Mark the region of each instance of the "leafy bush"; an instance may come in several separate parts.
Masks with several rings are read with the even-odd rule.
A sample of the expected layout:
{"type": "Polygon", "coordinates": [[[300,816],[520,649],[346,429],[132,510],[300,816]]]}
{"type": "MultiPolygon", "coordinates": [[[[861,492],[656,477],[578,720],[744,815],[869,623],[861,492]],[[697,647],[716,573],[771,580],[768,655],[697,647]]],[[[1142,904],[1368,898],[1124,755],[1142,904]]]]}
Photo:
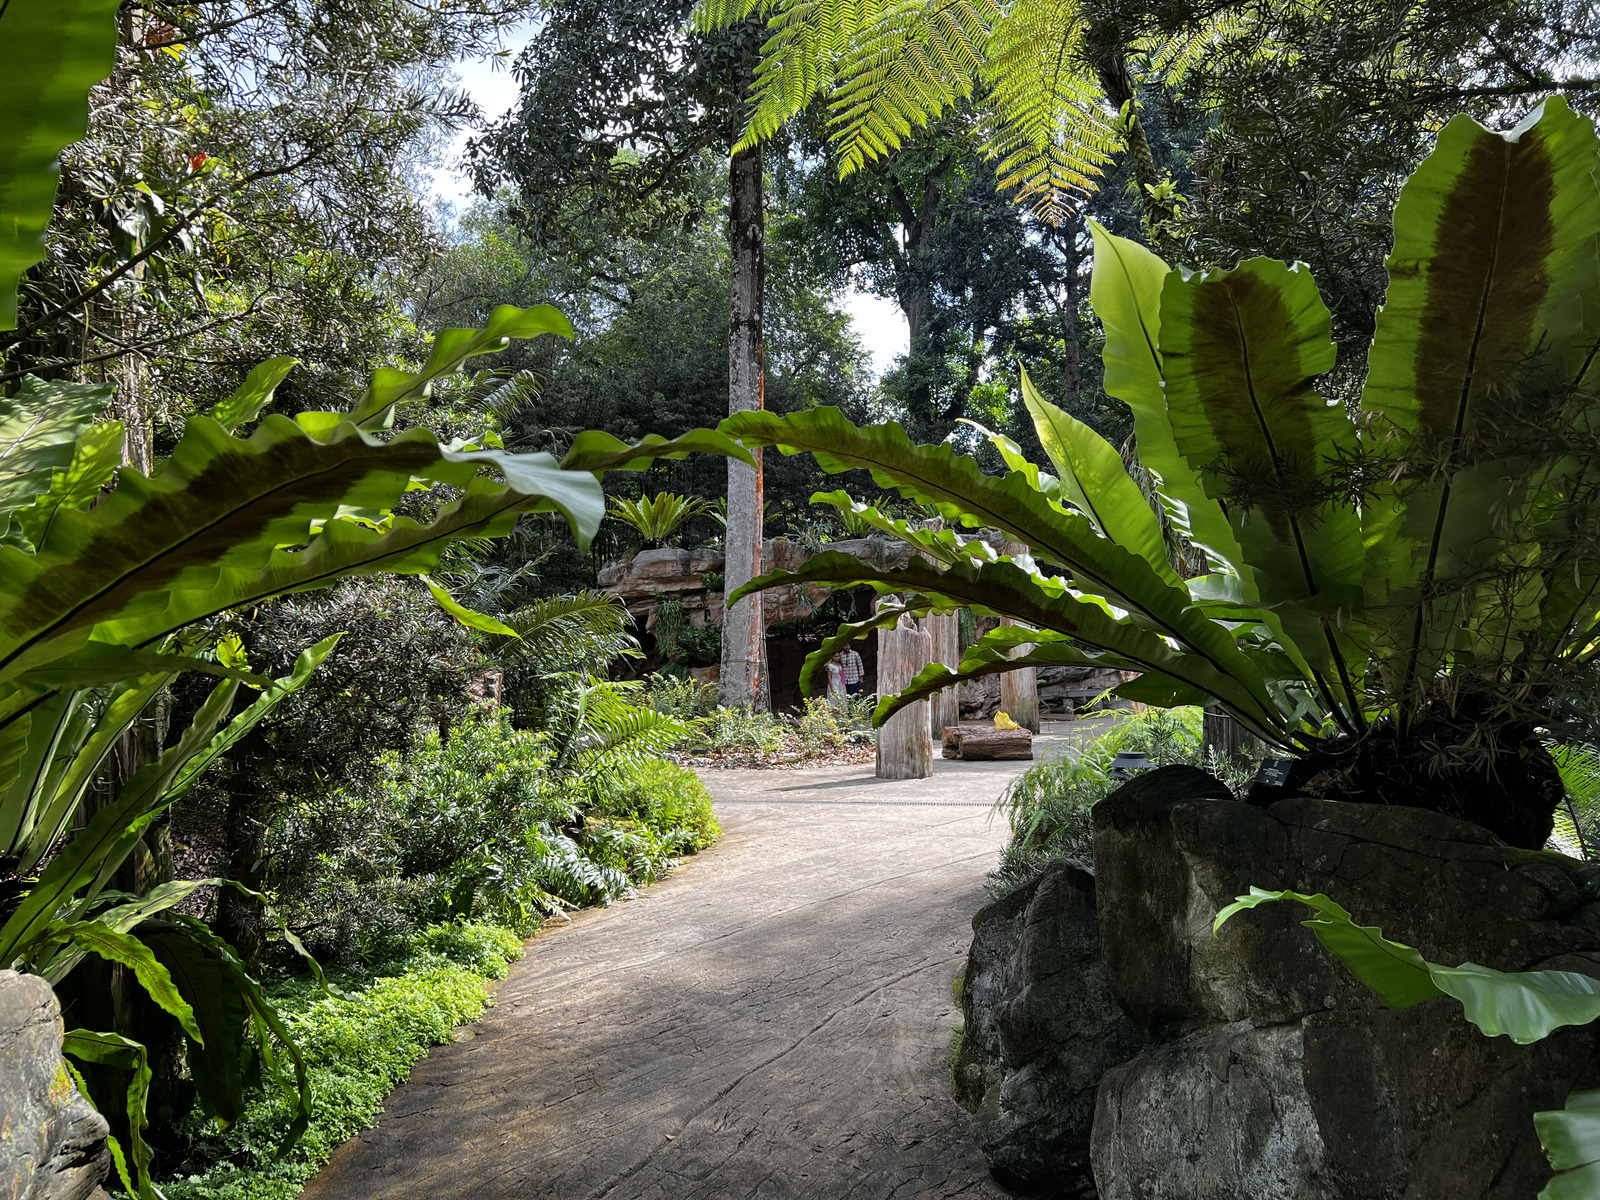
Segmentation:
{"type": "Polygon", "coordinates": [[[825,698],[813,697],[807,699],[798,723],[798,729],[801,740],[808,748],[821,749],[831,749],[844,745],[847,739],[844,731],[840,725],[838,710],[825,698]]]}
{"type": "Polygon", "coordinates": [[[1007,816],[1012,834],[986,887],[996,900],[1039,873],[1049,863],[1068,856],[1093,864],[1091,807],[1121,785],[1109,773],[1118,752],[1142,751],[1156,767],[1179,764],[1200,765],[1201,711],[1198,707],[1167,710],[1152,709],[1125,717],[1076,752],[1036,763],[1011,783],[996,803],[995,810],[1007,816]]]}
{"type": "Polygon", "coordinates": [[[713,811],[711,796],[694,772],[665,761],[658,760],[646,764],[606,792],[600,812],[604,815],[633,821],[653,831],[672,845],[674,853],[692,854],[712,844],[722,833],[713,811]]]}
{"type": "Polygon", "coordinates": [[[278,909],[301,938],[321,956],[349,966],[390,956],[421,926],[457,918],[489,921],[525,934],[562,910],[606,903],[668,873],[673,855],[696,852],[720,835],[708,796],[693,774],[655,757],[621,757],[614,768],[593,776],[555,771],[551,736],[512,729],[504,714],[461,722],[447,741],[430,732],[420,736],[410,757],[383,756],[384,780],[368,795],[340,789],[297,803],[271,835],[271,881],[278,909]]]}
{"type": "Polygon", "coordinates": [[[715,712],[718,690],[715,684],[695,680],[689,677],[659,673],[649,677],[647,694],[649,703],[658,713],[687,721],[715,712]]]}
{"type": "Polygon", "coordinates": [[[697,667],[716,665],[721,661],[722,627],[716,623],[697,628],[687,628],[680,633],[677,639],[677,647],[684,662],[697,667]]]}
{"type": "Polygon", "coordinates": [[[698,724],[689,742],[690,748],[704,750],[747,749],[774,755],[782,748],[787,727],[782,719],[771,713],[737,707],[720,706],[698,724]]]}
{"type": "Polygon", "coordinates": [[[449,1041],[455,1027],[479,1017],[488,1003],[483,980],[503,977],[508,963],[521,956],[521,941],[508,930],[485,924],[445,924],[422,929],[411,942],[411,954],[385,968],[383,976],[364,982],[339,979],[347,999],[327,995],[308,981],[296,980],[273,987],[272,996],[307,1061],[317,1101],[308,1131],[282,1160],[274,1154],[294,1118],[289,1080],[270,1077],[235,1124],[224,1132],[198,1117],[189,1118],[190,1152],[176,1179],[161,1186],[169,1200],[291,1200],[326,1161],[340,1142],[368,1127],[386,1098],[430,1047],[449,1041]]]}

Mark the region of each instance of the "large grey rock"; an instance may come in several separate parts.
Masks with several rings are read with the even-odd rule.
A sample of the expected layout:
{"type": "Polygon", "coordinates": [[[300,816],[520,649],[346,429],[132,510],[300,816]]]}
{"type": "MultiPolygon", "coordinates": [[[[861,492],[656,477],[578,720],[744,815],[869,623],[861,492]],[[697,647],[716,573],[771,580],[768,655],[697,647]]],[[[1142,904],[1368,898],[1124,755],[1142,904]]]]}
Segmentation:
{"type": "Polygon", "coordinates": [[[1600,1037],[1594,1027],[1564,1030],[1533,1047],[1487,1038],[1464,1020],[1455,1001],[1440,1000],[1399,1013],[1389,1011],[1300,925],[1306,910],[1289,903],[1238,915],[1216,938],[1210,931],[1216,912],[1251,885],[1331,895],[1362,921],[1444,963],[1473,961],[1505,970],[1566,969],[1600,976],[1600,869],[1559,856],[1507,848],[1477,826],[1423,810],[1293,798],[1262,809],[1234,802],[1211,777],[1185,767],[1142,775],[1096,807],[1095,852],[1105,979],[1124,1011],[1165,1044],[1108,1071],[1100,1087],[1092,1150],[1095,1177],[1106,1200],[1249,1197],[1255,1200],[1452,1200],[1458,1197],[1531,1198],[1548,1178],[1531,1114],[1562,1105],[1568,1092],[1600,1083],[1600,1037]]]}
{"type": "Polygon", "coordinates": [[[45,979],[0,970],[0,1195],[9,1200],[84,1200],[97,1192],[110,1167],[106,1121],[82,1097],[65,1069],[61,1053],[62,1022],[56,996],[45,979]]]}
{"type": "Polygon", "coordinates": [[[956,1098],[974,1114],[978,1141],[995,1176],[1028,1193],[1065,1197],[1093,1197],[1088,1148],[1098,1086],[1104,1071],[1136,1054],[1150,1039],[1128,1021],[1111,997],[1101,970],[1094,876],[1078,863],[1055,863],[1042,876],[981,911],[974,919],[974,939],[962,990],[966,1032],[952,1071],[956,1098]]]}

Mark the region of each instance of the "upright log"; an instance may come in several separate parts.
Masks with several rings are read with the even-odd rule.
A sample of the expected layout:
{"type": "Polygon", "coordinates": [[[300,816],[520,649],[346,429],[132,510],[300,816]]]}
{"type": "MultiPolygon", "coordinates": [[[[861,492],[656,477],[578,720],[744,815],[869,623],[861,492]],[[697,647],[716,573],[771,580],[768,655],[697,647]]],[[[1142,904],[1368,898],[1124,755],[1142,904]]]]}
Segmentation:
{"type": "MultiPolygon", "coordinates": [[[[1040,722],[1036,668],[1025,668],[1001,674],[1000,709],[1019,725],[1036,734],[1040,732],[1040,722]]],[[[1030,553],[1029,548],[1022,543],[1006,542],[1001,546],[1001,553],[1010,556],[1030,553]]],[[[1032,651],[1034,645],[1025,643],[1013,649],[1010,656],[1016,659],[1032,651]]],[[[1009,618],[1002,618],[1002,625],[1016,624],[1009,618]]]]}
{"type": "MultiPolygon", "coordinates": [[[[929,613],[922,621],[922,628],[930,636],[931,652],[930,662],[938,662],[953,669],[958,665],[960,657],[958,615],[954,613],[945,614],[929,613]]],[[[944,729],[959,724],[959,685],[934,694],[929,701],[931,737],[935,743],[941,742],[944,729]]]]}
{"type": "MultiPolygon", "coordinates": [[[[928,700],[922,700],[903,709],[878,729],[876,775],[883,779],[915,779],[931,776],[933,759],[928,700]]],[[[896,628],[879,630],[878,635],[877,691],[881,697],[903,689],[929,663],[932,647],[930,635],[918,629],[909,617],[902,617],[896,628]]]]}

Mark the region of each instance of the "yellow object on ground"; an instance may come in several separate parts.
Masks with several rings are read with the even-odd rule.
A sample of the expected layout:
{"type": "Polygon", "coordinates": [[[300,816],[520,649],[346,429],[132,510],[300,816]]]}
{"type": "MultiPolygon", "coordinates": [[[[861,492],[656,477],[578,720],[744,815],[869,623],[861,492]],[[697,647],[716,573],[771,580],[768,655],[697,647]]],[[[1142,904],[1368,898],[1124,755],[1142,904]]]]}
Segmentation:
{"type": "Polygon", "coordinates": [[[1003,731],[1016,730],[1022,728],[1004,712],[998,712],[994,719],[995,729],[1003,731]]]}

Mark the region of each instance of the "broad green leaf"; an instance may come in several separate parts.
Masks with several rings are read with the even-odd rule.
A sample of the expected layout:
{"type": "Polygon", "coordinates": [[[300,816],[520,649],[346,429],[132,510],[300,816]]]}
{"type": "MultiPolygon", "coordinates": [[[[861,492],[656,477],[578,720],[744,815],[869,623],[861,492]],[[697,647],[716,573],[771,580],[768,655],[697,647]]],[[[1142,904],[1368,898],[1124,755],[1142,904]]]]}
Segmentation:
{"type": "Polygon", "coordinates": [[[263,407],[271,401],[277,387],[300,360],[287,356],[280,356],[266,361],[253,368],[239,388],[234,393],[214,407],[209,415],[231,432],[255,419],[263,407]]]}
{"type": "MultiPolygon", "coordinates": [[[[942,569],[915,558],[901,568],[882,570],[842,553],[829,552],[813,556],[799,571],[771,573],[757,578],[728,598],[730,603],[751,592],[797,583],[820,583],[835,587],[866,584],[884,594],[913,593],[940,607],[976,606],[1013,619],[1026,626],[1101,647],[1116,657],[1116,665],[1131,669],[1156,670],[1214,696],[1257,734],[1275,743],[1284,741],[1276,708],[1259,676],[1226,674],[1203,654],[1175,650],[1163,637],[1124,618],[1119,619],[1098,597],[1073,595],[1062,582],[1031,572],[1019,562],[1007,560],[984,564],[958,563],[942,569]]],[[[1232,653],[1244,658],[1231,644],[1232,653]]]]}
{"type": "MultiPolygon", "coordinates": [[[[409,431],[381,444],[346,423],[329,442],[315,440],[284,418],[269,415],[249,440],[235,438],[210,417],[192,418],[165,471],[153,479],[125,469],[112,496],[91,511],[58,511],[48,539],[33,556],[0,546],[0,569],[11,584],[0,596],[0,681],[71,652],[70,635],[119,616],[134,604],[167,607],[163,593],[213,588],[220,568],[266,571],[283,550],[313,542],[311,522],[334,518],[342,506],[391,508],[415,476],[459,486],[472,484],[479,464],[495,465],[530,508],[561,511],[583,543],[596,531],[604,511],[599,481],[586,471],[562,471],[548,454],[510,455],[500,451],[446,452],[426,430],[409,431]]],[[[149,639],[111,637],[137,645],[149,639]]]]}
{"type": "Polygon", "coordinates": [[[1104,667],[1123,665],[1117,655],[1105,653],[1093,654],[1061,641],[1039,645],[1023,654],[1013,657],[1010,646],[986,639],[976,644],[964,654],[960,663],[954,670],[940,663],[930,663],[900,692],[880,699],[873,716],[874,726],[880,726],[902,708],[959,683],[995,674],[1002,674],[1017,670],[1067,665],[1104,667]]]}
{"type": "Polygon", "coordinates": [[[1024,370],[1021,375],[1022,396],[1043,447],[1057,471],[1062,496],[1086,515],[1104,536],[1144,558],[1160,578],[1177,588],[1183,584],[1171,567],[1160,523],[1134,479],[1130,476],[1119,452],[1090,428],[1041,397],[1024,370]]]}
{"type": "Polygon", "coordinates": [[[1600,1017],[1600,981],[1578,973],[1555,971],[1501,972],[1469,962],[1454,968],[1429,963],[1429,971],[1438,988],[1462,1002],[1466,1017],[1488,1036],[1506,1035],[1519,1044],[1528,1044],[1542,1039],[1561,1026],[1587,1024],[1600,1017]]]}
{"type": "Polygon", "coordinates": [[[491,616],[468,608],[453,599],[446,590],[428,576],[423,574],[422,579],[435,601],[442,610],[464,626],[500,636],[515,638],[521,637],[513,629],[491,616]]]}
{"type": "MultiPolygon", "coordinates": [[[[197,1042],[203,1041],[191,1007],[178,992],[167,969],[158,962],[147,946],[130,934],[118,932],[98,921],[54,923],[44,934],[46,940],[66,942],[130,969],[141,987],[152,1000],[178,1021],[185,1033],[197,1042]]],[[[53,984],[60,982],[60,976],[49,978],[53,984]]]]}
{"type": "MultiPolygon", "coordinates": [[[[1339,401],[1328,402],[1315,390],[1314,381],[1335,364],[1329,314],[1306,268],[1257,257],[1230,271],[1193,275],[1171,272],[1162,288],[1160,344],[1170,425],[1176,449],[1208,497],[1223,505],[1243,556],[1244,596],[1270,597],[1275,607],[1333,593],[1352,594],[1362,580],[1362,529],[1355,509],[1342,494],[1335,473],[1356,454],[1356,430],[1339,401]]],[[[1351,714],[1361,710],[1356,681],[1364,657],[1340,630],[1355,614],[1337,624],[1306,615],[1303,609],[1280,609],[1285,631],[1351,714]]]]}
{"type": "Polygon", "coordinates": [[[287,697],[302,689],[343,636],[342,632],[330,636],[307,648],[298,655],[291,673],[274,681],[250,704],[179,767],[166,791],[166,804],[174,803],[189,791],[202,773],[252,729],[287,697]]]}
{"type": "Polygon", "coordinates": [[[960,561],[994,561],[998,557],[990,546],[982,540],[948,528],[928,529],[902,518],[889,517],[870,505],[860,503],[842,489],[832,492],[816,492],[809,498],[812,504],[826,504],[906,543],[934,560],[946,563],[960,561]]]}
{"type": "Polygon", "coordinates": [[[1592,345],[1584,331],[1583,297],[1599,287],[1595,240],[1600,231],[1600,195],[1594,175],[1598,144],[1593,126],[1558,98],[1547,100],[1511,132],[1494,134],[1463,114],[1445,125],[1434,151],[1406,183],[1395,213],[1389,289],[1377,323],[1362,404],[1393,432],[1392,457],[1407,456],[1424,464],[1459,463],[1463,449],[1471,446],[1474,467],[1426,473],[1378,488],[1364,506],[1367,590],[1374,645],[1387,662],[1389,692],[1403,702],[1440,667],[1454,617],[1438,605],[1455,603],[1453,579],[1494,559],[1499,543],[1494,513],[1515,512],[1524,499],[1516,490],[1517,465],[1495,454],[1498,426],[1522,397],[1550,394],[1550,380],[1576,375],[1592,345]]]}
{"type": "Polygon", "coordinates": [[[366,429],[382,425],[396,406],[408,400],[427,398],[435,381],[458,370],[468,358],[505,349],[512,339],[528,339],[547,332],[571,339],[573,330],[567,318],[551,306],[541,305],[526,309],[504,304],[494,309],[482,329],[448,329],[437,332],[428,360],[417,374],[391,369],[375,370],[366,397],[345,419],[366,429]]]}
{"type": "Polygon", "coordinates": [[[121,462],[125,437],[124,423],[118,419],[95,424],[79,435],[72,449],[71,460],[65,468],[54,472],[48,491],[14,514],[14,520],[31,545],[36,547],[46,539],[53,516],[61,508],[80,508],[90,503],[111,480],[121,462]]]}
{"type": "Polygon", "coordinates": [[[114,387],[45,381],[25,375],[15,396],[0,399],[0,515],[8,514],[49,490],[55,471],[70,467],[77,438],[91,427],[94,417],[112,400],[114,387]]]}
{"type": "MultiPolygon", "coordinates": [[[[1141,462],[1160,479],[1160,490],[1174,524],[1197,545],[1239,574],[1244,556],[1220,504],[1207,495],[1196,473],[1178,452],[1164,394],[1164,368],[1159,346],[1162,290],[1170,269],[1160,258],[1138,243],[1112,235],[1095,221],[1089,222],[1095,248],[1095,264],[1091,281],[1091,303],[1104,328],[1104,389],[1129,405],[1134,415],[1136,444],[1141,462]]],[[[1244,599],[1258,599],[1252,592],[1244,599]]]]}
{"type": "Polygon", "coordinates": [[[1561,1026],[1587,1024],[1600,1018],[1600,980],[1572,972],[1550,971],[1503,972],[1471,963],[1450,967],[1424,960],[1414,948],[1384,938],[1379,928],[1358,926],[1348,912],[1323,894],[1308,895],[1290,891],[1271,892],[1252,887],[1248,896],[1242,896],[1221,911],[1213,923],[1216,931],[1237,912],[1269,902],[1291,899],[1312,907],[1318,916],[1303,923],[1391,1008],[1400,1009],[1446,994],[1462,1003],[1465,1017],[1487,1036],[1506,1035],[1519,1045],[1540,1041],[1561,1026]]]}
{"type": "MultiPolygon", "coordinates": [[[[772,445],[787,454],[809,451],[824,470],[835,473],[866,467],[881,486],[897,488],[906,498],[935,505],[948,522],[1001,529],[1013,540],[1028,545],[1034,557],[1067,569],[1079,591],[1103,597],[1139,616],[1150,634],[1172,637],[1191,651],[1186,660],[1209,665],[1207,675],[1228,693],[1218,698],[1254,715],[1248,720],[1276,724],[1258,666],[1239,650],[1227,628],[1196,611],[1186,589],[1166,582],[1143,558],[1101,536],[1086,516],[1065,510],[1042,495],[1017,471],[998,477],[985,475],[972,458],[958,454],[950,445],[916,446],[897,423],[857,428],[835,408],[819,408],[781,417],[765,411],[739,412],[719,427],[749,444],[772,445]]],[[[1106,634],[1121,641],[1134,630],[1118,626],[1102,612],[1106,634]]],[[[1026,624],[1047,628],[1050,624],[1018,616],[1026,624]]],[[[989,603],[979,598],[964,598],[961,603],[989,603]]]]}
{"type": "Polygon", "coordinates": [[[705,453],[734,458],[753,466],[754,460],[749,451],[725,435],[714,430],[698,429],[673,439],[666,439],[654,434],[647,435],[637,443],[631,445],[604,431],[586,431],[578,434],[561,462],[563,469],[597,471],[620,470],[642,470],[658,459],[681,459],[692,453],[705,453]]]}
{"type": "Polygon", "coordinates": [[[115,50],[117,0],[13,0],[0,6],[0,78],[6,79],[6,119],[0,123],[0,331],[17,327],[17,285],[22,274],[45,257],[44,235],[53,212],[62,149],[86,135],[89,89],[110,74],[115,50]]]}
{"type": "Polygon", "coordinates": [[[60,768],[58,760],[62,741],[76,725],[80,732],[84,719],[79,695],[67,691],[45,699],[18,718],[14,736],[21,740],[20,753],[11,759],[14,772],[8,785],[0,790],[0,846],[6,854],[14,854],[31,834],[40,809],[47,804],[53,781],[60,768]]]}
{"type": "Polygon", "coordinates": [[[234,681],[223,681],[214,688],[177,744],[165,752],[158,761],[141,768],[124,785],[116,801],[97,811],[83,828],[61,849],[0,930],[0,964],[8,964],[40,939],[68,904],[75,901],[80,910],[88,905],[130,853],[152,818],[164,807],[164,796],[174,775],[208,741],[227,712],[239,685],[234,681]]]}
{"type": "Polygon", "coordinates": [[[1534,1113],[1534,1125],[1551,1166],[1558,1174],[1540,1194],[1538,1200],[1593,1200],[1600,1192],[1600,1091],[1571,1093],[1563,1110],[1534,1113]]]}
{"type": "MultiPolygon", "coordinates": [[[[142,1135],[147,1125],[147,1098],[152,1077],[145,1046],[115,1033],[73,1029],[65,1032],[62,1041],[62,1053],[83,1062],[116,1068],[130,1073],[130,1080],[125,1093],[125,1110],[129,1123],[134,1170],[131,1175],[116,1138],[109,1139],[117,1168],[125,1189],[142,1200],[160,1200],[161,1193],[156,1190],[150,1175],[151,1152],[142,1135]]],[[[74,1078],[85,1097],[89,1095],[88,1083],[74,1068],[74,1078]]]]}
{"type": "Polygon", "coordinates": [[[1293,899],[1314,909],[1317,916],[1302,923],[1390,1008],[1403,1009],[1443,995],[1429,974],[1428,965],[1414,949],[1383,937],[1380,928],[1358,926],[1347,911],[1323,894],[1304,894],[1286,890],[1273,892],[1251,887],[1249,894],[1222,909],[1213,922],[1214,933],[1219,933],[1223,925],[1236,914],[1269,902],[1293,899]]]}
{"type": "Polygon", "coordinates": [[[30,873],[63,835],[75,812],[85,790],[122,735],[172,676],[162,674],[137,678],[111,690],[98,719],[82,745],[78,747],[47,803],[37,814],[21,851],[17,870],[22,874],[30,873]]]}

